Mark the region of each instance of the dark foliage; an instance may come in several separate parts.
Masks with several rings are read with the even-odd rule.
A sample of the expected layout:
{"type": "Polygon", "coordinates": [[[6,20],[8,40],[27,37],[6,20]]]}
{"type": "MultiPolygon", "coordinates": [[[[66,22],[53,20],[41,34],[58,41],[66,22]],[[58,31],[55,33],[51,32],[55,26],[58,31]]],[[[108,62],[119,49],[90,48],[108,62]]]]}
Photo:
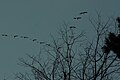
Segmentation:
{"type": "Polygon", "coordinates": [[[120,34],[117,36],[115,36],[115,34],[110,32],[109,35],[109,37],[105,39],[105,44],[103,48],[102,48],[105,54],[106,52],[107,54],[111,51],[113,51],[116,55],[117,53],[117,55],[120,59],[120,34]]]}
{"type": "Polygon", "coordinates": [[[119,24],[120,22],[120,17],[116,17],[118,18],[116,19],[119,24]]]}
{"type": "Polygon", "coordinates": [[[116,21],[118,22],[118,26],[120,29],[120,17],[117,17],[116,21]]]}
{"type": "MultiPolygon", "coordinates": [[[[107,54],[111,51],[112,51],[116,54],[119,59],[120,57],[120,33],[117,35],[114,34],[116,33],[109,32],[108,36],[105,40],[105,44],[102,48],[104,53],[108,53],[107,54]]],[[[120,17],[119,17],[116,19],[118,23],[118,27],[120,28],[120,17]]]]}

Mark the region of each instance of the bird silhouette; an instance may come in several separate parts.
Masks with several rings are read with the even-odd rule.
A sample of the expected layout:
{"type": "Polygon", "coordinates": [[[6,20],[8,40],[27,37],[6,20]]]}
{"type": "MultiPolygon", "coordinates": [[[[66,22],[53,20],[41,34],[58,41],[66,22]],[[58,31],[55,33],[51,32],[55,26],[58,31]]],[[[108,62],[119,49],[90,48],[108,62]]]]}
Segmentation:
{"type": "MultiPolygon", "coordinates": [[[[34,42],[38,44],[44,44],[48,46],[52,46],[49,44],[45,44],[45,42],[43,41],[39,41],[39,40],[35,38],[31,38],[26,36],[16,35],[12,35],[12,38],[16,38],[19,37],[17,38],[27,39],[34,42]]],[[[1,34],[1,36],[3,36],[7,37],[8,36],[9,38],[9,35],[5,34],[1,34]]]]}
{"type": "Polygon", "coordinates": [[[18,37],[18,35],[14,35],[14,39],[16,37],[18,37]]]}
{"type": "Polygon", "coordinates": [[[80,17],[75,17],[72,19],[76,19],[77,20],[82,18],[80,17]]]}
{"type": "Polygon", "coordinates": [[[86,11],[79,13],[81,14],[85,14],[89,12],[84,12],[86,11]]]}
{"type": "Polygon", "coordinates": [[[30,38],[25,36],[24,36],[23,38],[30,38]]]}
{"type": "Polygon", "coordinates": [[[74,26],[70,26],[70,28],[77,28],[74,26]]]}
{"type": "Polygon", "coordinates": [[[73,19],[77,19],[75,16],[73,19]]]}
{"type": "Polygon", "coordinates": [[[6,34],[2,34],[2,36],[9,36],[6,34]]]}
{"type": "Polygon", "coordinates": [[[47,43],[46,45],[48,46],[52,46],[51,45],[47,43]]]}
{"type": "Polygon", "coordinates": [[[37,41],[37,39],[33,39],[32,41],[37,41]]]}
{"type": "Polygon", "coordinates": [[[46,42],[40,42],[40,44],[44,44],[46,42]]]}

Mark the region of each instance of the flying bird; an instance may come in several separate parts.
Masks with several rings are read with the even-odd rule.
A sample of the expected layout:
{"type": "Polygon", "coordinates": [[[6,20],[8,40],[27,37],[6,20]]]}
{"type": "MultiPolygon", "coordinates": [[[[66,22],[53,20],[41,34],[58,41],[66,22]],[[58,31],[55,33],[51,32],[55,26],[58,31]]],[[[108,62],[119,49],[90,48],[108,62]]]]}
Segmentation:
{"type": "Polygon", "coordinates": [[[72,19],[76,19],[77,20],[82,18],[80,17],[75,17],[72,19]]]}
{"type": "Polygon", "coordinates": [[[46,44],[48,46],[52,46],[50,44],[46,44]]]}
{"type": "Polygon", "coordinates": [[[34,39],[31,41],[36,41],[38,39],[34,39]]]}
{"type": "Polygon", "coordinates": [[[46,42],[40,42],[40,44],[44,44],[46,42]]]}
{"type": "Polygon", "coordinates": [[[30,38],[25,36],[24,36],[23,38],[30,38]]]}
{"type": "Polygon", "coordinates": [[[16,37],[18,37],[18,35],[14,35],[14,39],[16,37]]]}
{"type": "Polygon", "coordinates": [[[77,19],[75,16],[73,19],[77,19]]]}
{"type": "Polygon", "coordinates": [[[79,14],[85,14],[89,12],[87,12],[82,12],[79,14]]]}
{"type": "Polygon", "coordinates": [[[2,34],[2,36],[9,36],[6,34],[2,34]]]}
{"type": "Polygon", "coordinates": [[[74,26],[70,26],[70,28],[77,28],[74,26]]]}

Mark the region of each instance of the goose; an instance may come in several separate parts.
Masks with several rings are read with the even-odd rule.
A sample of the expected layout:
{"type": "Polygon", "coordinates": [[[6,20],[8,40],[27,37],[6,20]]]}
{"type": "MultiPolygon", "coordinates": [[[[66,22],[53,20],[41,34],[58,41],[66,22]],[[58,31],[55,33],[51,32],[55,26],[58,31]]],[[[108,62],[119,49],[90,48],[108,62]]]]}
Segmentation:
{"type": "Polygon", "coordinates": [[[6,34],[2,34],[2,36],[9,36],[6,34]]]}
{"type": "Polygon", "coordinates": [[[23,38],[30,38],[25,36],[24,36],[23,38]]]}
{"type": "Polygon", "coordinates": [[[18,37],[18,35],[14,35],[14,39],[16,37],[18,37]]]}
{"type": "Polygon", "coordinates": [[[70,28],[77,28],[74,26],[70,26],[70,28]]]}
{"type": "Polygon", "coordinates": [[[40,42],[40,44],[44,44],[46,42],[40,42]]]}
{"type": "Polygon", "coordinates": [[[87,12],[82,12],[79,14],[85,14],[89,12],[87,12]]]}
{"type": "Polygon", "coordinates": [[[34,39],[31,41],[36,41],[38,39],[34,39]]]}
{"type": "Polygon", "coordinates": [[[82,18],[80,17],[75,17],[72,19],[77,19],[77,20],[82,18]]]}

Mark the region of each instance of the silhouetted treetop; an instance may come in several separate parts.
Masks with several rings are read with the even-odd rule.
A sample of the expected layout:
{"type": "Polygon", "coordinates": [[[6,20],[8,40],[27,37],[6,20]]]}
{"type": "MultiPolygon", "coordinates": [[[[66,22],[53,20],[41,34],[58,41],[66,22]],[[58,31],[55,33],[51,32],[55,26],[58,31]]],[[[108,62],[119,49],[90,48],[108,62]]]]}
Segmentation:
{"type": "Polygon", "coordinates": [[[117,17],[116,21],[118,22],[118,26],[120,29],[120,17],[117,17]]]}
{"type": "Polygon", "coordinates": [[[116,17],[118,18],[116,19],[119,24],[120,22],[120,17],[116,17]]]}
{"type": "Polygon", "coordinates": [[[120,59],[120,34],[117,36],[113,33],[110,32],[108,35],[108,38],[105,39],[105,44],[102,49],[103,49],[104,54],[105,53],[110,53],[108,52],[112,51],[117,54],[117,55],[120,59]]]}
{"type": "MultiPolygon", "coordinates": [[[[112,52],[116,54],[119,59],[120,57],[120,32],[117,36],[115,33],[109,32],[108,36],[109,37],[105,38],[105,44],[102,48],[104,53],[108,53],[107,54],[111,51],[114,51],[112,52]]],[[[119,17],[116,19],[118,23],[118,27],[120,28],[120,17],[119,17]]]]}

